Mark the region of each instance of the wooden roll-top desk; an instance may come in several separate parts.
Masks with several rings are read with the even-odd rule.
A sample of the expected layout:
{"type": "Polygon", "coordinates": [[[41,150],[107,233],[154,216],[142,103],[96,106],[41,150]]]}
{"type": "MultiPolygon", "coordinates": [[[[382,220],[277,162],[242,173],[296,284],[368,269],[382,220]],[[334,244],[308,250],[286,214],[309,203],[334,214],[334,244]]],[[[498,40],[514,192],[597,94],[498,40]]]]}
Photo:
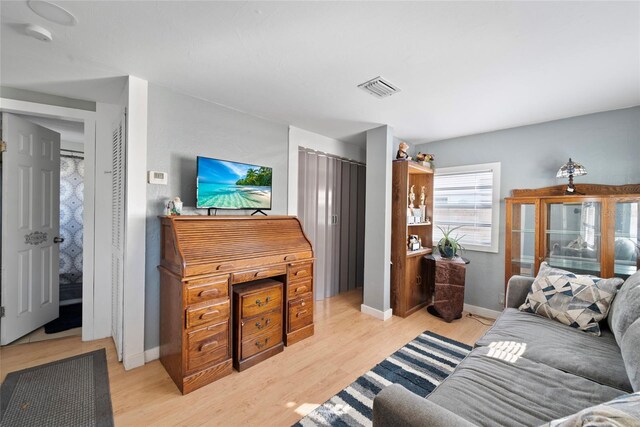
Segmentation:
{"type": "Polygon", "coordinates": [[[162,216],[162,240],[160,274],[161,278],[160,307],[160,360],[183,395],[231,373],[235,362],[249,367],[282,350],[283,345],[289,345],[313,335],[313,250],[297,218],[286,216],[255,217],[249,216],[162,216]],[[269,303],[282,305],[263,309],[271,316],[281,312],[282,318],[267,323],[264,331],[248,330],[244,333],[232,330],[245,327],[246,313],[234,313],[233,286],[243,284],[243,289],[252,282],[263,283],[266,277],[282,283],[282,298],[263,299],[259,304],[269,303]],[[243,341],[234,347],[233,340],[244,336],[254,338],[257,348],[242,355],[234,355],[234,348],[251,348],[253,341],[243,341]],[[279,343],[263,347],[270,337],[282,337],[279,343]]]}

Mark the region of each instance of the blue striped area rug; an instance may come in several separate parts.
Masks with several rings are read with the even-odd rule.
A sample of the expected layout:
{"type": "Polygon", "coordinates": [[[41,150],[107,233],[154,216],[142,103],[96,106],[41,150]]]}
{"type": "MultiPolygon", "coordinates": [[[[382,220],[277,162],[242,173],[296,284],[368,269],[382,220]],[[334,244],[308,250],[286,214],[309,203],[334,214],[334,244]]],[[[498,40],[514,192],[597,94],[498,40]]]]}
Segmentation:
{"type": "Polygon", "coordinates": [[[371,426],[373,398],[385,387],[396,382],[421,397],[426,397],[450,374],[472,349],[472,347],[457,341],[426,331],[387,358],[298,422],[295,426],[309,427],[314,426],[371,426]]]}

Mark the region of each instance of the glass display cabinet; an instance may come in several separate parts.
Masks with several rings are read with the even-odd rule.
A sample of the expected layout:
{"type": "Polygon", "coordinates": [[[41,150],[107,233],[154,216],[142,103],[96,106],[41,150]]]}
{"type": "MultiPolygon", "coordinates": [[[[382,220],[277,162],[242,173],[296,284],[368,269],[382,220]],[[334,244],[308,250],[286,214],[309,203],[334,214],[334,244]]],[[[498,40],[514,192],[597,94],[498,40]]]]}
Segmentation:
{"type": "Polygon", "coordinates": [[[588,274],[606,278],[615,276],[625,278],[632,274],[640,268],[640,184],[616,186],[584,184],[578,189],[586,195],[564,195],[565,185],[529,190],[512,190],[512,197],[506,198],[505,284],[512,275],[536,276],[541,262],[546,261],[549,265],[581,274],[588,274]]]}

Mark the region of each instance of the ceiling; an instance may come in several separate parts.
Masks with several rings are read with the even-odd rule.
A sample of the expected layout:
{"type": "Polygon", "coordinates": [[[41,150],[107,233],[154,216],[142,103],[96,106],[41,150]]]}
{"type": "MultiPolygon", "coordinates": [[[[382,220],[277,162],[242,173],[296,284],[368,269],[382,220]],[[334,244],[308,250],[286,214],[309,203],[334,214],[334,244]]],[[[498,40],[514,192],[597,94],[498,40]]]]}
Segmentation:
{"type": "Polygon", "coordinates": [[[114,102],[120,93],[123,75],[131,74],[163,86],[245,112],[349,142],[363,142],[363,131],[384,124],[392,125],[398,138],[418,143],[524,125],[640,104],[640,2],[634,2],[276,2],[214,2],[144,1],[56,2],[76,15],[79,22],[74,28],[51,23],[34,14],[23,1],[0,3],[1,27],[0,81],[2,85],[88,100],[114,102]],[[399,87],[402,92],[380,100],[357,88],[358,84],[380,75],[399,87]],[[54,41],[45,43],[23,35],[26,22],[41,25],[53,32],[54,41]]]}

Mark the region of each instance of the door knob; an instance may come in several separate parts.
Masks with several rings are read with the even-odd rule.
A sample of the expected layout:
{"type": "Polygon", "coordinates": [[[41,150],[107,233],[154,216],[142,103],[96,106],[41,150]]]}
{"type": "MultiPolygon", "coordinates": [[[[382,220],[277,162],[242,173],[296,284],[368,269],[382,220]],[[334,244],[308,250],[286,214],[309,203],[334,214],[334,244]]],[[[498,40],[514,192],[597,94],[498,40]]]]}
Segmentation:
{"type": "Polygon", "coordinates": [[[64,238],[58,237],[54,237],[53,242],[56,243],[60,243],[64,242],[64,238]]]}

